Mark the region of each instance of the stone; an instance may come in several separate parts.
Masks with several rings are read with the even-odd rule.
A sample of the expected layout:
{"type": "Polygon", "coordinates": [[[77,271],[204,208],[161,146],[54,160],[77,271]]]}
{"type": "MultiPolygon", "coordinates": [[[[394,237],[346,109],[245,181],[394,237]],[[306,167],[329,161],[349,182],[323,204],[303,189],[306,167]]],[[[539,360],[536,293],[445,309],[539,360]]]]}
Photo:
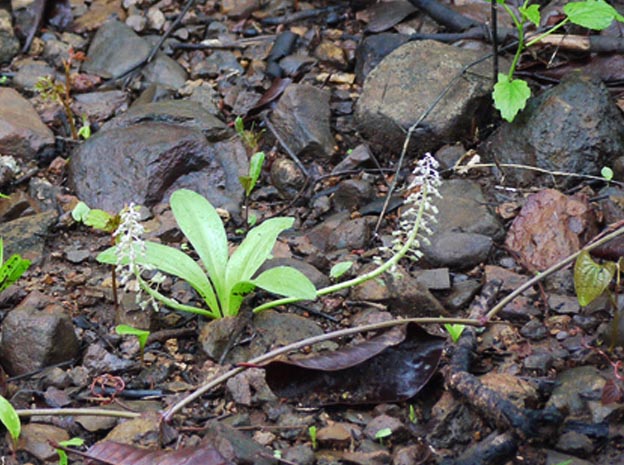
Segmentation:
{"type": "Polygon", "coordinates": [[[284,459],[296,464],[301,465],[314,465],[315,461],[315,457],[314,452],[310,446],[303,444],[298,444],[293,446],[286,449],[284,453],[284,459]]]}
{"type": "Polygon", "coordinates": [[[19,160],[26,161],[35,160],[38,156],[43,157],[46,151],[52,151],[55,142],[54,134],[42,121],[30,102],[22,97],[18,92],[10,88],[0,87],[0,107],[2,111],[0,115],[0,153],[5,156],[12,156],[19,160]]]}
{"type": "Polygon", "coordinates": [[[116,114],[128,109],[129,99],[127,93],[119,90],[112,90],[108,91],[94,92],[78,94],[73,97],[72,108],[75,114],[83,115],[87,115],[90,121],[102,121],[107,120],[116,114]]]}
{"type": "Polygon", "coordinates": [[[306,180],[303,174],[294,161],[286,158],[280,158],[273,162],[270,169],[270,175],[272,183],[282,197],[286,199],[293,199],[298,193],[304,185],[306,180]]]}
{"type": "MultiPolygon", "coordinates": [[[[460,73],[464,67],[482,57],[482,52],[461,49],[435,41],[425,40],[406,43],[389,54],[372,70],[365,80],[361,96],[357,103],[355,115],[358,129],[367,140],[388,152],[400,153],[404,143],[406,130],[416,122],[460,73]]],[[[467,136],[476,124],[480,126],[487,123],[493,112],[491,105],[491,60],[486,60],[473,67],[459,79],[455,81],[449,91],[412,134],[408,150],[412,155],[434,150],[446,143],[452,143],[467,136]]],[[[508,66],[501,62],[501,72],[508,66]]]]}
{"type": "Polygon", "coordinates": [[[31,454],[39,460],[42,461],[54,460],[59,456],[52,444],[68,440],[71,436],[63,429],[53,425],[31,422],[22,426],[20,436],[19,445],[19,449],[24,450],[31,454]]]}
{"type": "Polygon", "coordinates": [[[359,179],[348,179],[343,181],[342,181],[337,185],[337,189],[333,196],[333,200],[334,208],[338,211],[352,211],[372,200],[375,196],[375,191],[371,183],[367,181],[359,179]]]}
{"type": "Polygon", "coordinates": [[[524,365],[525,369],[534,371],[541,375],[546,375],[547,373],[553,365],[554,360],[553,355],[547,352],[540,352],[542,351],[531,354],[524,359],[524,365]]]}
{"type": "Polygon", "coordinates": [[[571,460],[570,465],[593,465],[593,462],[581,459],[575,456],[565,454],[555,451],[551,450],[547,450],[546,465],[559,465],[568,461],[571,460]]]}
{"type": "Polygon", "coordinates": [[[36,291],[29,294],[18,306],[8,313],[3,322],[2,333],[2,340],[0,344],[0,356],[4,367],[9,374],[13,376],[24,374],[55,364],[71,360],[78,356],[79,343],[75,334],[71,318],[62,305],[50,298],[36,291]]]}
{"type": "Polygon", "coordinates": [[[356,62],[355,66],[356,82],[361,84],[369,74],[386,56],[409,40],[409,36],[403,34],[389,33],[381,33],[365,37],[357,47],[355,56],[356,62]]]}
{"type": "Polygon", "coordinates": [[[306,84],[291,84],[284,91],[271,116],[271,120],[277,132],[284,140],[286,144],[299,156],[309,156],[315,159],[325,160],[333,154],[335,142],[330,130],[330,109],[329,100],[330,96],[328,92],[306,84]]]}
{"type": "Polygon", "coordinates": [[[143,62],[151,51],[149,43],[141,38],[128,26],[117,20],[109,20],[103,26],[99,28],[92,41],[87,54],[87,59],[82,66],[82,71],[90,74],[94,74],[106,78],[119,78],[143,62]]]}
{"type": "Polygon", "coordinates": [[[555,387],[545,407],[555,407],[561,411],[566,411],[571,416],[577,417],[587,413],[587,403],[588,399],[600,399],[606,381],[595,366],[580,366],[563,371],[557,377],[555,387]]]}
{"type": "Polygon", "coordinates": [[[270,401],[276,401],[277,397],[272,392],[266,383],[264,370],[259,368],[250,368],[230,379],[226,383],[226,390],[237,404],[248,406],[256,405],[270,401]]]}
{"type": "Polygon", "coordinates": [[[560,435],[557,442],[556,447],[560,451],[584,457],[589,457],[596,447],[591,439],[587,435],[574,431],[567,431],[560,435]]]}
{"type": "Polygon", "coordinates": [[[347,213],[338,213],[330,217],[307,232],[306,236],[310,241],[313,246],[322,251],[326,252],[343,249],[359,249],[367,246],[370,238],[371,225],[369,220],[365,218],[358,218],[351,220],[347,213]]]}
{"type": "Polygon", "coordinates": [[[51,210],[38,214],[25,216],[9,222],[4,223],[0,223],[0,235],[3,239],[4,245],[4,256],[7,257],[16,253],[36,264],[40,263],[43,259],[43,255],[46,238],[51,227],[55,224],[59,214],[55,210],[51,210]]]}
{"type": "Polygon", "coordinates": [[[150,412],[139,417],[121,422],[106,436],[105,440],[115,441],[122,444],[126,444],[138,446],[145,448],[154,448],[158,447],[160,426],[161,419],[158,413],[154,412],[150,412]]]}
{"type": "Polygon", "coordinates": [[[172,90],[177,90],[184,85],[188,77],[187,73],[179,63],[163,53],[158,53],[155,58],[142,69],[142,74],[148,83],[156,84],[172,90]]]}
{"type": "Polygon", "coordinates": [[[370,422],[368,422],[364,430],[364,434],[371,440],[379,440],[377,434],[379,431],[389,429],[392,434],[387,438],[392,438],[393,441],[400,442],[410,436],[409,431],[405,425],[397,418],[384,414],[374,417],[370,422]]]}
{"type": "Polygon", "coordinates": [[[241,431],[226,425],[218,421],[211,420],[205,424],[206,428],[204,436],[206,442],[218,450],[221,455],[225,458],[227,463],[247,463],[257,465],[273,465],[275,462],[270,453],[267,455],[267,449],[255,442],[241,431]]]}
{"type": "Polygon", "coordinates": [[[541,321],[536,319],[532,319],[525,324],[520,330],[520,334],[527,338],[535,341],[543,339],[548,336],[548,331],[545,325],[541,321]]]}
{"type": "MultiPolygon", "coordinates": [[[[97,29],[101,29],[101,26],[113,18],[118,18],[121,22],[125,21],[126,13],[119,0],[94,0],[90,5],[88,11],[80,15],[76,19],[72,24],[73,31],[77,33],[81,33],[97,29]]],[[[117,49],[111,49],[117,52],[117,49]]]]}
{"type": "Polygon", "coordinates": [[[483,262],[485,262],[493,246],[493,242],[491,238],[481,234],[474,233],[454,232],[450,231],[436,234],[430,238],[430,243],[421,245],[421,249],[424,255],[424,260],[432,266],[447,267],[455,269],[465,269],[473,267],[483,262]]]}
{"type": "Polygon", "coordinates": [[[98,208],[113,212],[118,211],[130,202],[146,206],[152,206],[168,199],[172,192],[181,188],[191,189],[206,197],[216,207],[224,208],[237,215],[243,194],[238,177],[248,172],[248,161],[244,147],[238,139],[225,139],[229,134],[220,121],[202,110],[200,105],[194,102],[186,102],[177,109],[176,102],[156,102],[132,108],[125,114],[109,122],[96,134],[79,147],[71,158],[69,174],[69,181],[80,198],[93,208],[98,208]]]}
{"type": "Polygon", "coordinates": [[[347,425],[340,423],[333,423],[329,425],[321,428],[317,431],[317,441],[322,447],[334,449],[338,449],[347,448],[353,440],[351,433],[351,428],[347,425]]]}
{"type": "Polygon", "coordinates": [[[53,68],[45,61],[28,58],[18,63],[17,70],[13,79],[13,83],[17,89],[24,90],[31,92],[35,91],[35,86],[42,77],[56,77],[57,74],[53,68]]]}
{"type": "Polygon", "coordinates": [[[11,21],[11,14],[5,9],[3,7],[0,11],[0,64],[5,64],[10,63],[13,58],[19,53],[20,47],[19,40],[15,37],[11,21]]]}
{"type": "Polygon", "coordinates": [[[132,366],[134,362],[130,360],[123,359],[109,352],[99,344],[90,344],[83,358],[83,364],[93,375],[102,373],[123,371],[132,366]]]}
{"type": "MultiPolygon", "coordinates": [[[[611,98],[608,90],[599,78],[587,76],[574,71],[565,76],[560,83],[537,97],[530,100],[527,106],[512,123],[503,124],[488,140],[483,149],[484,160],[496,159],[498,163],[512,163],[533,166],[542,169],[599,176],[603,166],[612,166],[614,159],[624,152],[624,117],[611,98]]],[[[523,185],[540,185],[539,176],[535,171],[505,169],[506,181],[523,185]]],[[[567,187],[578,182],[577,177],[557,177],[558,186],[567,187]]]]}
{"type": "Polygon", "coordinates": [[[478,378],[484,386],[498,393],[505,399],[511,402],[517,407],[521,409],[532,408],[536,408],[539,401],[539,395],[535,386],[525,379],[505,373],[497,373],[492,371],[478,378]]]}

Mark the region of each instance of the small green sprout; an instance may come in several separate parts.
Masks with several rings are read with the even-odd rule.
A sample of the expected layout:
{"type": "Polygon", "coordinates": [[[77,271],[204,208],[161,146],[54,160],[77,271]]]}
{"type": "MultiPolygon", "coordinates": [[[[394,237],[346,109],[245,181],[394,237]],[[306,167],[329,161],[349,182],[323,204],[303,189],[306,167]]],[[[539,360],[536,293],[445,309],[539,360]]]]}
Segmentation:
{"type": "Polygon", "coordinates": [[[388,437],[392,435],[392,431],[391,428],[382,428],[375,433],[375,439],[378,439],[380,442],[380,444],[383,444],[383,440],[388,437]]]}
{"type": "Polygon", "coordinates": [[[71,213],[72,217],[76,222],[80,222],[95,229],[109,233],[115,232],[119,224],[119,216],[114,216],[105,211],[97,209],[92,209],[85,203],[81,201],[74,208],[71,213]]]}
{"type": "Polygon", "coordinates": [[[20,419],[16,411],[6,398],[0,395],[0,420],[7,430],[12,440],[14,453],[17,449],[18,441],[21,431],[21,424],[20,419]]]}
{"type": "Polygon", "coordinates": [[[115,330],[117,334],[122,335],[131,335],[137,337],[139,343],[140,351],[140,357],[143,361],[144,353],[144,349],[146,345],[150,332],[146,330],[142,330],[125,324],[121,324],[116,326],[115,330]]]}
{"type": "Polygon", "coordinates": [[[606,166],[601,169],[601,176],[607,181],[611,181],[613,178],[614,174],[613,170],[609,167],[606,166]]]}
{"type": "Polygon", "coordinates": [[[256,151],[258,147],[263,134],[264,130],[260,131],[256,131],[253,124],[252,125],[250,130],[246,130],[244,127],[244,121],[241,116],[237,116],[234,122],[234,128],[236,132],[247,149],[250,154],[256,151]]]}
{"type": "Polygon", "coordinates": [[[317,428],[314,424],[308,428],[308,433],[311,441],[312,447],[315,451],[316,450],[318,446],[317,437],[317,428]]]}
{"type": "MultiPolygon", "coordinates": [[[[81,438],[75,437],[68,440],[59,442],[58,444],[63,447],[78,447],[83,446],[85,441],[81,438]]],[[[56,451],[59,456],[59,460],[58,465],[68,465],[68,458],[67,453],[63,450],[57,447],[56,451]]]]}
{"type": "Polygon", "coordinates": [[[0,85],[6,85],[8,82],[8,77],[7,75],[3,75],[1,76],[0,77],[0,85]]]}
{"type": "Polygon", "coordinates": [[[89,139],[91,137],[92,133],[91,126],[89,121],[87,115],[82,115],[82,124],[78,131],[78,136],[83,138],[85,140],[89,139]]]}
{"type": "Polygon", "coordinates": [[[444,326],[447,331],[451,337],[452,341],[456,344],[458,342],[465,328],[465,325],[461,324],[445,324],[444,326]]]}
{"type": "Polygon", "coordinates": [[[31,263],[30,260],[24,259],[19,255],[17,254],[12,255],[5,263],[4,261],[4,254],[3,241],[0,237],[0,293],[16,282],[29,267],[31,263]]]}
{"type": "Polygon", "coordinates": [[[409,407],[409,412],[408,416],[409,420],[412,424],[416,424],[418,423],[418,419],[416,416],[414,405],[410,404],[409,407]]]}
{"type": "Polygon", "coordinates": [[[331,268],[330,273],[330,278],[335,279],[337,279],[343,275],[352,267],[353,263],[354,262],[348,261],[345,261],[337,263],[331,268]]]}
{"type": "Polygon", "coordinates": [[[254,215],[249,216],[249,198],[253,189],[254,189],[261,174],[263,165],[265,160],[265,156],[264,152],[257,152],[250,158],[249,171],[246,176],[240,176],[239,180],[245,192],[244,205],[245,222],[247,229],[254,226],[257,221],[257,217],[254,215]]]}

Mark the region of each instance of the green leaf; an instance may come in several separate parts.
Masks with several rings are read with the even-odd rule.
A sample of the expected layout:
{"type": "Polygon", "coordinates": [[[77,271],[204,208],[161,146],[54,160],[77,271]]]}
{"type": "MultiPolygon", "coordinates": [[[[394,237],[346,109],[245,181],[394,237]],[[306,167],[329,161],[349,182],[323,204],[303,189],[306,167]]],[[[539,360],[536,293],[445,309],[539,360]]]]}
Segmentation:
{"type": "Polygon", "coordinates": [[[6,398],[0,395],[0,420],[5,427],[9,433],[13,441],[14,447],[16,447],[21,431],[21,423],[18,415],[16,411],[6,398]]]}
{"type": "Polygon", "coordinates": [[[116,228],[113,223],[114,216],[105,211],[98,209],[91,209],[83,220],[84,224],[98,230],[107,232],[112,233],[116,228]]]}
{"type": "Polygon", "coordinates": [[[316,289],[313,283],[301,272],[293,267],[283,266],[278,266],[267,270],[262,273],[255,279],[252,282],[259,287],[274,294],[306,300],[312,300],[316,298],[316,289]]]}
{"type": "Polygon", "coordinates": [[[344,261],[342,262],[337,263],[331,268],[330,273],[330,278],[336,279],[342,276],[343,275],[352,267],[353,263],[352,261],[344,261]]]}
{"type": "Polygon", "coordinates": [[[519,10],[523,17],[532,22],[535,26],[539,26],[541,19],[541,15],[539,10],[541,5],[536,4],[532,4],[527,7],[523,6],[520,7],[519,10]]]}
{"type": "Polygon", "coordinates": [[[531,91],[526,81],[519,79],[515,79],[510,81],[508,75],[499,72],[498,81],[495,85],[493,93],[494,105],[501,113],[502,117],[507,121],[512,122],[519,111],[525,108],[526,103],[531,95],[531,91]]]}
{"type": "Polygon", "coordinates": [[[120,335],[131,335],[137,337],[141,350],[143,350],[147,342],[148,338],[150,334],[150,331],[143,330],[124,324],[118,324],[115,329],[116,333],[120,335]]]}
{"type": "MultiPolygon", "coordinates": [[[[136,254],[138,264],[151,266],[165,273],[181,278],[190,284],[199,294],[203,298],[207,305],[214,313],[219,314],[219,306],[210,281],[204,272],[198,264],[186,254],[174,248],[160,244],[149,242],[146,242],[144,255],[139,249],[136,254]]],[[[98,255],[97,260],[102,263],[117,265],[116,246],[108,249],[98,255]]],[[[127,265],[127,259],[122,264],[127,265]]]]}
{"type": "Polygon", "coordinates": [[[595,262],[587,251],[583,251],[579,256],[576,261],[574,269],[574,283],[578,301],[581,306],[588,305],[606,290],[616,271],[616,264],[610,261],[600,264],[595,262]]]}
{"type": "MultiPolygon", "coordinates": [[[[85,441],[81,438],[75,437],[68,440],[59,442],[58,444],[64,447],[78,447],[84,445],[85,441]]],[[[64,450],[60,449],[56,449],[56,451],[59,456],[59,465],[68,465],[68,458],[67,454],[64,450]]]]}
{"type": "Polygon", "coordinates": [[[444,326],[447,331],[451,337],[452,341],[455,343],[457,343],[463,332],[465,328],[465,325],[461,324],[444,324],[444,326]]]}
{"type": "Polygon", "coordinates": [[[392,436],[392,432],[391,428],[382,428],[375,433],[375,438],[378,439],[382,439],[390,436],[391,434],[392,436]]]}
{"type": "Polygon", "coordinates": [[[73,219],[78,222],[84,222],[85,219],[90,210],[91,210],[86,203],[80,201],[74,208],[71,213],[73,219]]]}
{"type": "Polygon", "coordinates": [[[3,265],[4,261],[4,255],[3,244],[3,240],[4,239],[0,238],[0,267],[3,265]]]}
{"type": "Polygon", "coordinates": [[[563,10],[570,20],[573,23],[589,29],[598,30],[602,30],[608,28],[615,19],[622,21],[621,17],[618,13],[612,6],[601,0],[587,0],[580,2],[571,2],[564,5],[563,10]]]}
{"type": "Polygon", "coordinates": [[[247,281],[243,281],[235,284],[231,289],[227,302],[227,306],[224,306],[224,316],[236,316],[244,299],[247,295],[255,290],[256,286],[253,282],[247,281]]]}
{"type": "Polygon", "coordinates": [[[249,196],[251,192],[254,188],[257,182],[262,171],[262,167],[264,163],[265,157],[264,152],[257,152],[251,157],[249,169],[250,185],[246,195],[249,196]]]}
{"type": "Polygon", "coordinates": [[[16,282],[29,267],[31,263],[30,260],[24,259],[20,256],[14,253],[6,262],[4,262],[0,268],[0,292],[1,292],[16,282]]]}
{"type": "Polygon", "coordinates": [[[613,170],[609,167],[606,167],[606,166],[601,169],[601,174],[604,179],[608,181],[611,181],[613,178],[614,174],[613,170]]]}
{"type": "Polygon", "coordinates": [[[269,258],[276,241],[279,234],[293,225],[295,219],[286,217],[279,217],[267,220],[260,225],[250,230],[246,237],[237,249],[232,254],[227,265],[226,282],[230,289],[234,284],[243,281],[249,281],[262,264],[269,258]]]}
{"type": "Polygon", "coordinates": [[[236,133],[240,136],[242,136],[244,132],[244,122],[242,117],[240,116],[235,117],[234,126],[236,133]]]}
{"type": "Polygon", "coordinates": [[[213,206],[204,197],[190,190],[182,189],[173,193],[170,202],[173,213],[180,228],[193,246],[207,270],[219,298],[229,293],[225,285],[225,275],[228,258],[228,246],[226,233],[221,219],[213,206]]]}

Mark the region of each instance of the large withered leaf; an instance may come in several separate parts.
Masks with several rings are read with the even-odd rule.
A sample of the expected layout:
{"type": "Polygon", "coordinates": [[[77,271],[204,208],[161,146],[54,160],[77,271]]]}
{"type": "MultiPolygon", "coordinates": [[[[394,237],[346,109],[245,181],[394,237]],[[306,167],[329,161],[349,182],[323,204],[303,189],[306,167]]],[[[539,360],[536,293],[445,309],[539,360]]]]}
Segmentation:
{"type": "Polygon", "coordinates": [[[154,451],[112,441],[104,441],[93,445],[86,453],[93,460],[87,460],[86,464],[98,465],[102,463],[113,465],[234,465],[228,461],[214,448],[206,444],[194,447],[189,447],[171,451],[154,451]]]}
{"type": "Polygon", "coordinates": [[[305,405],[358,404],[393,402],[408,399],[415,395],[425,386],[437,369],[444,343],[444,338],[431,335],[416,324],[409,324],[388,331],[365,342],[351,346],[326,354],[290,360],[278,360],[270,362],[265,365],[267,384],[276,395],[297,401],[305,405]]]}
{"type": "Polygon", "coordinates": [[[381,32],[389,29],[399,23],[407,17],[416,12],[418,9],[408,2],[403,0],[377,3],[369,7],[366,11],[359,14],[359,18],[368,17],[368,25],[366,29],[369,32],[381,32]]]}

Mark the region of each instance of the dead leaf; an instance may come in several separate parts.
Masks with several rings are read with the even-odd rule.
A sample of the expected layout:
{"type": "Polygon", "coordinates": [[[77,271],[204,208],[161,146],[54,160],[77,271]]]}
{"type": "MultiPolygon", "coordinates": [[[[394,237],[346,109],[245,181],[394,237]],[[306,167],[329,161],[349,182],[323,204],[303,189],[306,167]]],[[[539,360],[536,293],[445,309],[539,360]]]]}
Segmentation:
{"type": "Polygon", "coordinates": [[[199,446],[183,448],[172,451],[142,449],[137,447],[112,441],[103,441],[92,446],[86,453],[92,460],[87,460],[87,465],[99,465],[103,463],[114,465],[234,465],[228,461],[213,447],[205,444],[199,446]]]}
{"type": "Polygon", "coordinates": [[[332,352],[294,360],[279,360],[270,362],[265,365],[267,384],[276,395],[292,399],[307,405],[358,404],[392,402],[409,399],[415,395],[426,385],[437,369],[445,339],[428,333],[418,325],[411,324],[393,329],[362,343],[357,344],[332,352]]]}

